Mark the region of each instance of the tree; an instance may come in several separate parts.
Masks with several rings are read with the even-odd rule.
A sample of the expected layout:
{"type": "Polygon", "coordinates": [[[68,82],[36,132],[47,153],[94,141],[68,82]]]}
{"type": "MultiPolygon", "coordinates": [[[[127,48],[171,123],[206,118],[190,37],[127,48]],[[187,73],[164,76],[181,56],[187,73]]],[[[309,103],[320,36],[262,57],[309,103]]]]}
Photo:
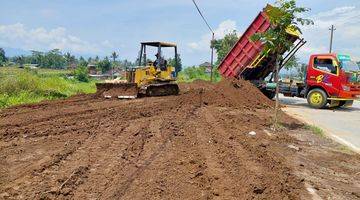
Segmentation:
{"type": "Polygon", "coordinates": [[[302,81],[305,80],[305,77],[307,65],[308,64],[302,63],[300,64],[299,64],[297,68],[296,68],[298,76],[302,81]]]}
{"type": "Polygon", "coordinates": [[[279,69],[282,64],[283,60],[282,53],[288,51],[293,47],[293,43],[288,39],[289,35],[286,29],[290,28],[301,33],[299,25],[308,25],[313,24],[313,20],[298,17],[299,14],[309,11],[309,9],[302,7],[298,7],[295,0],[277,0],[274,7],[267,7],[266,11],[270,21],[272,27],[263,33],[256,33],[250,38],[254,41],[260,41],[264,44],[263,54],[268,56],[272,56],[275,60],[275,67],[274,71],[275,75],[276,91],[276,100],[274,120],[274,128],[276,131],[278,124],[279,96],[279,69]]]}
{"type": "Polygon", "coordinates": [[[2,48],[0,48],[0,66],[3,66],[4,64],[7,60],[5,53],[5,50],[2,48]]]}
{"type": "Polygon", "coordinates": [[[68,68],[72,68],[71,67],[76,61],[76,59],[74,55],[71,55],[68,51],[64,56],[65,59],[67,64],[68,68]]]}
{"type": "Polygon", "coordinates": [[[239,38],[236,31],[234,29],[233,31],[225,35],[225,37],[221,39],[215,40],[214,41],[212,45],[213,45],[216,51],[217,55],[217,60],[215,64],[217,66],[218,66],[228,53],[231,49],[236,43],[239,39],[239,38]]]}
{"type": "Polygon", "coordinates": [[[103,73],[108,72],[111,68],[111,64],[108,58],[109,57],[105,57],[103,60],[97,63],[97,68],[101,70],[102,72],[103,73]]]}
{"type": "Polygon", "coordinates": [[[96,56],[94,60],[96,63],[99,62],[100,58],[99,60],[99,56],[96,56]]]}
{"type": "Polygon", "coordinates": [[[177,76],[179,72],[182,71],[182,61],[180,55],[180,54],[177,55],[177,59],[178,61],[176,66],[176,62],[175,58],[169,58],[168,61],[169,65],[175,67],[175,72],[177,76]]]}
{"type": "Polygon", "coordinates": [[[114,68],[116,60],[117,57],[118,59],[118,55],[115,51],[111,54],[111,55],[112,60],[113,58],[112,69],[111,76],[112,74],[112,79],[114,79],[114,68]]]}
{"type": "Polygon", "coordinates": [[[290,70],[294,68],[294,69],[298,68],[300,64],[299,65],[299,60],[296,56],[292,56],[284,66],[284,67],[286,70],[290,70]]]}
{"type": "Polygon", "coordinates": [[[88,82],[89,80],[88,70],[87,66],[87,62],[82,62],[82,64],[81,62],[77,68],[76,68],[74,72],[75,78],[79,81],[84,82],[88,82]]]}

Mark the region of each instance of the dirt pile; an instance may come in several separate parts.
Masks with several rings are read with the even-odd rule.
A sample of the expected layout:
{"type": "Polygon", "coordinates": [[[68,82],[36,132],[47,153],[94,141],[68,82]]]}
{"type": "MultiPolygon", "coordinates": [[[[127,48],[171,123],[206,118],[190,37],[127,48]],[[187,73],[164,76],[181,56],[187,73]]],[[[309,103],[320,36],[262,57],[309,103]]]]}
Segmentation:
{"type": "Polygon", "coordinates": [[[269,126],[269,107],[273,103],[247,82],[230,80],[215,84],[199,81],[189,84],[181,84],[181,94],[177,96],[146,98],[131,100],[104,99],[91,96],[79,96],[69,99],[7,109],[0,112],[0,198],[51,199],[291,199],[308,198],[303,180],[297,176],[284,154],[290,150],[286,145],[294,140],[280,132],[275,136],[266,131],[269,126]],[[252,130],[256,134],[249,135],[252,130]]]}
{"type": "Polygon", "coordinates": [[[229,80],[225,79],[220,82],[215,84],[211,84],[208,82],[199,80],[189,84],[183,84],[181,85],[183,93],[188,94],[186,93],[197,91],[200,93],[204,104],[214,105],[221,106],[229,106],[239,108],[253,109],[268,108],[273,106],[273,102],[264,95],[248,81],[233,79],[229,80]]]}

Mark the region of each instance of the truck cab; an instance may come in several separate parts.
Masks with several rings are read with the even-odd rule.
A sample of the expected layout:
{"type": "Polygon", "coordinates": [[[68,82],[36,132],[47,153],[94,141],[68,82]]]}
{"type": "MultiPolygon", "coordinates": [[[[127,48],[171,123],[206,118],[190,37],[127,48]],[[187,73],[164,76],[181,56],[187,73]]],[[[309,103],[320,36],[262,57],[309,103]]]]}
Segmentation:
{"type": "Polygon", "coordinates": [[[316,54],[310,56],[309,63],[307,67],[305,83],[306,87],[306,95],[309,105],[315,108],[323,108],[329,102],[331,107],[338,106],[351,106],[354,100],[360,98],[360,73],[359,66],[351,60],[350,56],[338,54],[316,54]]]}

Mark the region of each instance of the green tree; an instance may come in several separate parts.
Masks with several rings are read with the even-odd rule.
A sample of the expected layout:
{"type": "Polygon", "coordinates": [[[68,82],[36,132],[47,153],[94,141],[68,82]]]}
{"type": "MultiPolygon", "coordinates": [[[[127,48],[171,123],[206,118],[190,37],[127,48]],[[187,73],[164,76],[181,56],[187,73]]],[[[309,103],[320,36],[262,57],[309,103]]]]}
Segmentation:
{"type": "Polygon", "coordinates": [[[302,63],[298,65],[296,69],[297,71],[298,76],[302,81],[306,79],[305,78],[307,65],[308,64],[302,63]]]}
{"type": "Polygon", "coordinates": [[[70,68],[71,68],[72,65],[76,63],[76,58],[73,54],[72,56],[68,51],[64,56],[66,63],[69,69],[70,68]]]}
{"type": "Polygon", "coordinates": [[[14,62],[20,65],[18,66],[21,68],[23,68],[23,67],[25,63],[25,56],[23,55],[19,56],[14,57],[14,62]]]}
{"type": "Polygon", "coordinates": [[[182,61],[179,53],[177,56],[177,61],[178,59],[177,65],[176,62],[175,58],[169,58],[168,60],[168,64],[173,67],[175,67],[175,72],[177,76],[179,72],[182,71],[182,61]]]}
{"type": "Polygon", "coordinates": [[[279,69],[282,64],[283,60],[282,53],[288,51],[293,47],[293,43],[289,39],[289,34],[287,33],[287,29],[290,28],[301,33],[299,25],[308,25],[313,24],[313,21],[309,19],[305,19],[298,16],[302,13],[309,11],[309,9],[302,7],[298,7],[295,0],[277,0],[274,7],[267,7],[266,11],[270,21],[273,27],[262,33],[257,33],[253,35],[251,39],[254,41],[261,41],[264,45],[263,53],[268,56],[272,56],[275,60],[275,82],[277,86],[276,89],[276,100],[274,120],[274,129],[277,129],[278,123],[279,97],[279,69]]]}
{"type": "Polygon", "coordinates": [[[86,61],[81,63],[80,63],[76,69],[75,69],[74,73],[75,77],[78,81],[85,82],[89,82],[89,77],[88,72],[87,63],[86,61]]]}
{"type": "Polygon", "coordinates": [[[111,64],[108,57],[105,57],[103,60],[97,63],[97,68],[101,70],[103,72],[101,73],[105,73],[108,72],[111,68],[111,64]]]}
{"type": "Polygon", "coordinates": [[[64,67],[66,65],[66,61],[61,52],[59,49],[53,49],[45,54],[43,61],[41,64],[41,67],[50,68],[55,68],[59,69],[64,67]]]}
{"type": "Polygon", "coordinates": [[[4,64],[7,60],[5,53],[5,50],[2,48],[0,48],[0,66],[3,66],[4,64]]]}
{"type": "Polygon", "coordinates": [[[99,60],[99,56],[96,56],[94,60],[96,63],[99,62],[100,58],[99,60]]]}
{"type": "Polygon", "coordinates": [[[81,56],[80,56],[79,60],[79,64],[80,63],[88,62],[81,56]]]}
{"type": "Polygon", "coordinates": [[[213,45],[216,51],[217,55],[217,60],[215,64],[217,67],[225,57],[236,43],[237,42],[239,38],[236,31],[234,29],[233,31],[225,35],[225,37],[221,39],[215,40],[214,41],[212,45],[213,45]]]}
{"type": "Polygon", "coordinates": [[[113,80],[114,78],[114,68],[116,64],[116,59],[117,59],[119,55],[114,51],[111,55],[111,57],[113,60],[113,62],[111,66],[112,66],[112,69],[111,74],[113,80]]]}
{"type": "Polygon", "coordinates": [[[290,70],[294,68],[295,69],[297,69],[299,66],[300,65],[299,60],[296,56],[292,56],[284,66],[284,67],[286,70],[290,70]]]}

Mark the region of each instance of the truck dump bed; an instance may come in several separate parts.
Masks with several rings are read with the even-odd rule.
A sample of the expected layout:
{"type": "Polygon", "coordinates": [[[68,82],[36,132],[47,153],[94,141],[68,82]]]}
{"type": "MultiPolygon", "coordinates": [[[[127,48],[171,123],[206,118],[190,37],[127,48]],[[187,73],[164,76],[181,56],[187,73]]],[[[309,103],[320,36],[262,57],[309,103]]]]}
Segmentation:
{"type": "MultiPolygon", "coordinates": [[[[266,32],[271,26],[270,22],[267,16],[266,10],[271,8],[271,6],[267,6],[262,12],[261,11],[247,29],[221,63],[218,68],[220,73],[224,77],[229,77],[242,78],[246,80],[261,80],[265,78],[273,71],[275,64],[275,60],[272,55],[262,56],[263,46],[261,42],[251,42],[251,36],[259,32],[266,32]]],[[[290,36],[289,39],[295,42],[298,37],[290,36]]]]}

